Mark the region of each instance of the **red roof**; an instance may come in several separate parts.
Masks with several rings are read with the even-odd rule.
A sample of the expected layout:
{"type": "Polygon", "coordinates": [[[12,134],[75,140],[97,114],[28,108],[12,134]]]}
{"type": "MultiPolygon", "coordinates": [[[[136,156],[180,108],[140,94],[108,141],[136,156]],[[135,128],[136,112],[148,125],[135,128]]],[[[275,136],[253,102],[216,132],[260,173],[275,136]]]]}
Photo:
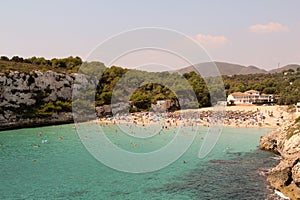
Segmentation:
{"type": "Polygon", "coordinates": [[[233,96],[249,96],[249,94],[240,92],[235,92],[230,94],[233,96]]]}

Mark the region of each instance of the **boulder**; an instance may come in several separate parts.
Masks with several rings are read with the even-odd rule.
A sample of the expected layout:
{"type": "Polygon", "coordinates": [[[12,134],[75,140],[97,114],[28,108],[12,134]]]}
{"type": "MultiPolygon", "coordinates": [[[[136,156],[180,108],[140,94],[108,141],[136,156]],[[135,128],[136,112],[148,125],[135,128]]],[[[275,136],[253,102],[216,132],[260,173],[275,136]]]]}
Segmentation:
{"type": "Polygon", "coordinates": [[[281,155],[282,158],[279,164],[268,173],[268,180],[271,186],[280,191],[293,200],[300,199],[300,143],[300,135],[299,130],[300,126],[300,122],[289,122],[280,128],[260,138],[260,149],[271,151],[281,155]]]}
{"type": "Polygon", "coordinates": [[[284,157],[296,156],[295,154],[299,153],[298,156],[300,156],[300,134],[298,134],[300,133],[296,134],[292,136],[290,137],[292,138],[287,139],[284,144],[282,153],[284,157]]]}
{"type": "Polygon", "coordinates": [[[296,185],[300,186],[299,183],[300,185],[300,162],[297,163],[297,164],[293,166],[292,171],[292,178],[296,185]]]}
{"type": "Polygon", "coordinates": [[[291,168],[289,164],[290,163],[285,160],[282,160],[277,166],[270,171],[267,178],[271,185],[272,186],[275,188],[281,188],[289,185],[290,184],[291,172],[291,168]]]}

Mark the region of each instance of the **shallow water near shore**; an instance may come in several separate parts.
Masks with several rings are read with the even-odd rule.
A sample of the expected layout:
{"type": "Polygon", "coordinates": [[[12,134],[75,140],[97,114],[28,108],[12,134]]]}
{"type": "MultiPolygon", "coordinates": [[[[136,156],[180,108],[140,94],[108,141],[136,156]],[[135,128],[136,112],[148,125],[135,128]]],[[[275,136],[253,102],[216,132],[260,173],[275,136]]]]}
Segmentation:
{"type": "MultiPolygon", "coordinates": [[[[238,128],[224,128],[221,136],[212,152],[203,159],[197,157],[199,149],[207,130],[204,126],[200,128],[192,145],[177,161],[159,171],[149,173],[135,174],[120,172],[107,167],[95,159],[84,147],[79,138],[73,124],[4,131],[0,132],[0,158],[1,183],[0,188],[0,199],[266,199],[268,194],[265,178],[259,175],[259,171],[264,168],[274,166],[277,161],[273,159],[274,155],[257,149],[260,136],[265,134],[272,129],[238,128]],[[48,140],[44,145],[42,140],[48,140]]],[[[107,136],[112,142],[126,150],[139,153],[152,151],[163,146],[174,137],[174,129],[166,130],[149,140],[128,136],[116,131],[116,126],[106,127],[107,136]]],[[[188,132],[184,137],[189,137],[188,132]]]]}

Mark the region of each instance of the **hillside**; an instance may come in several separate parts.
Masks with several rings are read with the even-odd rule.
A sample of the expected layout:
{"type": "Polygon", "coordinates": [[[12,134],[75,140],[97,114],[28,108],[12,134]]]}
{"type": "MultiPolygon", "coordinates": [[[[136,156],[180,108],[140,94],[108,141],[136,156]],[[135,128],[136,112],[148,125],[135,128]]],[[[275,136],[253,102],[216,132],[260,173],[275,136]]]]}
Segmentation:
{"type": "MultiPolygon", "coordinates": [[[[67,58],[53,58],[50,60],[40,57],[23,58],[18,56],[14,56],[10,59],[5,56],[0,56],[0,73],[12,71],[27,72],[39,70],[45,72],[49,70],[60,73],[75,73],[79,70],[80,66],[84,63],[80,57],[73,57],[71,56],[67,58]]],[[[291,64],[275,69],[267,71],[258,67],[254,66],[245,66],[237,64],[222,62],[207,62],[201,63],[195,65],[182,68],[171,72],[178,72],[181,74],[188,73],[194,71],[199,71],[194,68],[201,69],[202,76],[211,76],[212,65],[216,65],[219,70],[221,75],[242,75],[255,74],[274,73],[281,72],[285,70],[293,69],[295,72],[300,66],[300,65],[296,64],[291,64]]],[[[96,63],[101,63],[99,62],[93,62],[96,63]]]]}
{"type": "Polygon", "coordinates": [[[300,65],[296,64],[290,64],[276,69],[270,70],[269,73],[274,73],[281,72],[285,70],[293,69],[295,71],[298,69],[296,68],[300,68],[300,65]]]}
{"type": "MultiPolygon", "coordinates": [[[[219,83],[215,77],[210,77],[205,80],[195,72],[185,73],[183,77],[176,73],[160,72],[148,72],[117,67],[106,68],[103,63],[98,62],[82,63],[80,59],[72,57],[67,58],[46,60],[41,58],[32,58],[24,61],[14,60],[0,60],[0,128],[14,128],[37,124],[62,123],[72,121],[72,106],[77,105],[85,110],[93,106],[100,109],[97,110],[98,116],[110,114],[108,107],[116,105],[121,109],[125,110],[129,109],[130,112],[143,111],[148,111],[152,105],[161,100],[171,100],[176,103],[173,109],[181,109],[203,107],[207,107],[223,99],[223,89],[218,86],[219,83]],[[97,86],[94,97],[94,103],[80,101],[72,102],[72,94],[74,83],[76,76],[79,83],[90,83],[97,86]],[[97,78],[81,77],[82,74],[94,72],[97,71],[97,78]],[[81,63],[84,67],[80,69],[81,74],[76,73],[81,63]],[[130,104],[125,106],[119,106],[124,102],[128,102],[129,100],[130,104]],[[206,82],[214,89],[209,92],[206,82]],[[182,100],[180,104],[176,104],[180,95],[182,100]],[[113,95],[117,95],[113,102],[112,99],[113,95]],[[103,76],[98,77],[99,73],[103,76]]],[[[300,71],[293,73],[289,73],[284,76],[280,73],[243,74],[234,76],[224,76],[223,78],[226,94],[239,91],[243,92],[252,89],[265,93],[279,95],[278,104],[289,105],[300,101],[298,89],[300,86],[300,71]]],[[[221,73],[226,74],[231,73],[229,69],[238,73],[249,73],[249,71],[260,70],[255,67],[245,67],[226,63],[218,66],[223,66],[221,73]]],[[[82,90],[76,84],[76,91],[85,91],[82,95],[82,99],[90,99],[85,96],[91,94],[84,85],[82,90]]],[[[209,62],[206,66],[210,66],[209,62]]]]}
{"type": "MultiPolygon", "coordinates": [[[[250,74],[267,73],[267,71],[254,66],[248,66],[248,67],[236,64],[227,63],[223,62],[214,62],[217,67],[222,75],[231,75],[250,74]]],[[[175,71],[182,74],[187,73],[193,71],[195,71],[195,67],[204,71],[209,71],[213,63],[209,62],[205,62],[207,63],[201,63],[194,66],[189,66],[175,71]]]]}
{"type": "Polygon", "coordinates": [[[3,73],[11,71],[28,72],[37,71],[41,71],[45,72],[49,70],[60,73],[73,73],[77,72],[79,68],[83,63],[83,61],[78,57],[73,57],[71,56],[67,58],[54,58],[50,60],[48,60],[42,57],[38,57],[24,58],[17,56],[15,56],[10,59],[9,58],[5,56],[1,56],[0,59],[0,73],[3,73]]]}
{"type": "MultiPolygon", "coordinates": [[[[217,66],[219,70],[221,75],[244,75],[251,74],[272,73],[276,73],[281,72],[285,70],[293,69],[295,72],[299,67],[300,69],[300,65],[296,64],[291,64],[275,69],[267,71],[268,70],[261,69],[255,66],[245,66],[236,64],[221,62],[214,62],[216,66],[217,66]]],[[[185,67],[175,71],[182,74],[187,73],[194,71],[196,71],[195,68],[200,69],[205,73],[206,73],[210,70],[213,63],[211,62],[205,62],[207,63],[202,63],[191,66],[185,67]]]]}

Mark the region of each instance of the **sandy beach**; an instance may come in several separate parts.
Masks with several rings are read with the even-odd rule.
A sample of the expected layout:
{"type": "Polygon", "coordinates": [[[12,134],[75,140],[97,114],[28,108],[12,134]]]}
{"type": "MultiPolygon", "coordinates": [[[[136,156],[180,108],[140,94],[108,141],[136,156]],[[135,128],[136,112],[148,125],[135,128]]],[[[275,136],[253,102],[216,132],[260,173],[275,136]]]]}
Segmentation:
{"type": "Polygon", "coordinates": [[[262,127],[267,128],[277,128],[287,121],[295,119],[297,114],[293,113],[288,113],[288,106],[267,106],[244,105],[240,106],[227,106],[222,109],[220,113],[218,113],[218,108],[214,107],[186,110],[181,110],[173,112],[162,113],[146,112],[132,113],[125,115],[118,115],[113,117],[99,118],[99,124],[122,124],[146,126],[153,124],[160,124],[164,128],[176,126],[205,126],[222,125],[226,127],[233,127],[256,128],[262,127]]]}

